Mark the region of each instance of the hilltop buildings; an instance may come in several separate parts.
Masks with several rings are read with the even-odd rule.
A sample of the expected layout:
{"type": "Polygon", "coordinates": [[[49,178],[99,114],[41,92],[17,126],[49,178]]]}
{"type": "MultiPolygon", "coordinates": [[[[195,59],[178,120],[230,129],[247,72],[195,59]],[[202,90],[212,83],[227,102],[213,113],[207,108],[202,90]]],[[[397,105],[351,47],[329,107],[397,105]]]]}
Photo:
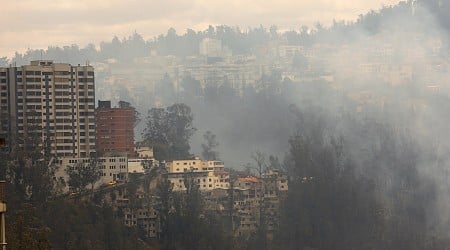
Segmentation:
{"type": "Polygon", "coordinates": [[[264,172],[260,178],[252,176],[235,176],[231,179],[229,172],[225,171],[224,164],[220,161],[202,161],[200,158],[196,157],[192,159],[171,161],[166,163],[165,167],[167,179],[172,183],[172,190],[175,192],[186,192],[186,185],[197,185],[205,202],[205,209],[211,212],[226,215],[232,215],[233,219],[233,232],[235,236],[244,237],[250,237],[263,222],[266,226],[268,237],[272,237],[279,224],[279,216],[280,204],[287,194],[288,188],[288,183],[287,176],[277,170],[268,170],[264,172]]]}
{"type": "MultiPolygon", "coordinates": [[[[229,214],[234,218],[233,231],[236,235],[247,236],[254,232],[264,217],[270,231],[277,227],[277,217],[281,193],[288,188],[277,174],[270,178],[265,175],[261,178],[250,177],[231,178],[222,161],[204,161],[199,158],[169,161],[164,166],[155,161],[150,148],[134,147],[134,135],[135,109],[125,102],[119,102],[118,107],[112,107],[111,101],[99,101],[99,106],[95,110],[95,87],[94,70],[92,66],[75,66],[44,60],[32,61],[30,65],[16,67],[0,68],[0,145],[11,146],[15,143],[22,143],[19,139],[37,135],[40,144],[49,148],[51,155],[56,156],[51,162],[59,166],[56,176],[59,181],[61,176],[68,183],[67,169],[72,170],[91,168],[97,168],[101,178],[93,185],[96,188],[108,183],[127,182],[129,174],[128,162],[133,165],[133,173],[139,178],[153,172],[149,171],[158,168],[164,173],[157,178],[167,178],[172,185],[173,191],[182,193],[187,190],[187,185],[197,185],[207,204],[207,209],[220,215],[229,214]]],[[[121,194],[124,222],[130,226],[140,226],[148,230],[148,237],[157,237],[159,230],[158,197],[150,195],[151,187],[142,190],[144,198],[154,200],[156,205],[152,204],[131,209],[129,205],[130,199],[122,197],[126,191],[121,194]]],[[[120,184],[117,188],[127,189],[127,184],[120,184]]],[[[70,190],[68,186],[65,191],[70,190]]]]}
{"type": "Polygon", "coordinates": [[[91,65],[75,66],[64,63],[55,63],[50,60],[31,61],[30,65],[0,68],[0,147],[7,147],[11,150],[14,145],[22,145],[28,140],[34,140],[49,151],[44,152],[55,158],[51,162],[59,166],[57,177],[67,178],[65,170],[69,168],[73,169],[91,166],[87,164],[94,159],[99,161],[97,166],[102,175],[97,185],[117,180],[126,180],[128,175],[128,157],[134,156],[134,132],[135,110],[129,103],[119,102],[119,108],[112,108],[110,102],[99,102],[99,108],[95,111],[95,78],[94,69],[91,65]]]}

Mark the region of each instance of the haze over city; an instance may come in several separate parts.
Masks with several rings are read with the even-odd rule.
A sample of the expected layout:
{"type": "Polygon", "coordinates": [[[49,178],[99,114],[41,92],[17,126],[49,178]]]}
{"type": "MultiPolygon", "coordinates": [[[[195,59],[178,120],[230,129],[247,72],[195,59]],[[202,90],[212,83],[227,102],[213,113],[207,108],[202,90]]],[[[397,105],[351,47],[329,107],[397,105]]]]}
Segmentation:
{"type": "Polygon", "coordinates": [[[450,1],[438,0],[370,1],[319,0],[315,1],[207,1],[169,0],[163,3],[156,1],[40,1],[28,0],[3,3],[0,29],[0,245],[12,250],[58,249],[213,250],[375,250],[449,250],[450,240],[450,1]]]}
{"type": "Polygon", "coordinates": [[[202,0],[176,0],[162,1],[130,0],[126,1],[114,0],[88,1],[84,0],[76,1],[67,0],[55,1],[18,0],[18,1],[4,1],[1,6],[3,13],[0,17],[0,23],[11,23],[0,28],[0,56],[13,57],[15,50],[22,53],[29,49],[45,49],[49,46],[65,46],[75,44],[82,46],[92,43],[98,46],[99,42],[109,40],[115,35],[121,38],[127,36],[135,30],[143,35],[146,40],[167,32],[170,27],[175,28],[180,35],[189,28],[196,31],[205,29],[209,26],[223,25],[236,26],[242,28],[276,25],[281,30],[297,30],[304,25],[312,27],[315,23],[319,22],[324,25],[330,25],[333,20],[354,21],[360,14],[386,6],[396,4],[399,0],[356,0],[352,1],[340,0],[319,0],[315,1],[303,0],[296,1],[282,0],[260,1],[256,0],[246,1],[235,0],[231,1],[221,0],[208,1],[202,0]]]}

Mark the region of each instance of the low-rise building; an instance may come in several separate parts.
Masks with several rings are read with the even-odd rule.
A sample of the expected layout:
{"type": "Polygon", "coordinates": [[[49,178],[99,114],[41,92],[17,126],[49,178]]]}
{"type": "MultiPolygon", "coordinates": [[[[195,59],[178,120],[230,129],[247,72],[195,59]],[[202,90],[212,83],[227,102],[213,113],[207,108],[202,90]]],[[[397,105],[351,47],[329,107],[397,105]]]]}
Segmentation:
{"type": "Polygon", "coordinates": [[[154,238],[158,237],[160,230],[160,219],[159,212],[152,206],[140,207],[142,208],[133,209],[129,207],[123,209],[124,217],[124,221],[125,225],[130,227],[134,226],[138,227],[142,229],[147,233],[147,237],[154,238]]]}
{"type": "Polygon", "coordinates": [[[136,158],[129,158],[128,161],[128,169],[129,173],[144,174],[148,171],[153,167],[158,166],[159,162],[154,159],[136,158]]]}
{"type": "Polygon", "coordinates": [[[237,178],[233,185],[233,213],[234,221],[233,226],[235,236],[247,238],[256,232],[261,223],[264,223],[267,237],[271,238],[279,226],[279,221],[280,205],[286,196],[288,189],[288,183],[287,176],[278,170],[268,170],[262,174],[261,179],[253,176],[237,178]]]}
{"type": "Polygon", "coordinates": [[[154,159],[153,150],[151,147],[136,146],[134,150],[134,157],[128,159],[128,167],[129,173],[144,174],[154,167],[157,167],[160,163],[154,159]]]}
{"type": "Polygon", "coordinates": [[[288,180],[287,176],[278,170],[269,170],[262,174],[262,180],[264,184],[263,204],[264,220],[266,227],[268,237],[272,238],[274,233],[279,227],[280,216],[280,205],[281,203],[287,195],[288,187],[288,180]]]}
{"type": "Polygon", "coordinates": [[[229,173],[225,171],[223,162],[219,161],[203,161],[198,156],[193,159],[187,160],[173,160],[175,161],[166,162],[167,179],[173,184],[173,191],[186,191],[185,182],[186,178],[191,178],[198,183],[200,191],[205,191],[220,188],[229,188],[229,173]]]}
{"type": "Polygon", "coordinates": [[[154,157],[153,149],[152,147],[140,146],[136,146],[134,150],[135,151],[135,155],[139,158],[145,159],[143,158],[149,159],[153,159],[154,157]]]}
{"type": "Polygon", "coordinates": [[[261,198],[263,184],[260,179],[252,176],[247,177],[243,177],[239,178],[234,182],[233,187],[233,210],[235,219],[234,228],[234,232],[235,236],[247,238],[256,231],[260,223],[260,217],[261,207],[260,207],[262,196],[261,198]]]}
{"type": "MultiPolygon", "coordinates": [[[[100,173],[100,179],[95,183],[94,188],[97,188],[104,184],[107,184],[113,182],[124,181],[128,180],[128,163],[127,158],[125,152],[124,154],[115,156],[109,156],[94,158],[61,158],[56,160],[57,170],[55,176],[58,178],[63,178],[67,184],[68,183],[69,177],[66,170],[71,168],[73,169],[78,168],[89,167],[93,167],[97,168],[100,173]],[[92,161],[97,161],[97,163],[92,163],[92,161]]],[[[69,187],[65,187],[67,188],[63,191],[69,191],[69,187]]]]}

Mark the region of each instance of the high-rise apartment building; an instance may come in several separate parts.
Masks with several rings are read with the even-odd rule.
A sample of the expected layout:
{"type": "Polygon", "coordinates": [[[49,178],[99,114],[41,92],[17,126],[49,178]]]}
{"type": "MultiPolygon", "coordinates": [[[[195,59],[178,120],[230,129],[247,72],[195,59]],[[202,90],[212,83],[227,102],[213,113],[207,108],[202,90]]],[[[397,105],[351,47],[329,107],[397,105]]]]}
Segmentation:
{"type": "Polygon", "coordinates": [[[110,152],[126,152],[128,157],[133,157],[134,153],[134,134],[135,110],[129,103],[121,101],[119,103],[119,107],[111,107],[111,101],[99,101],[98,107],[96,110],[96,135],[97,133],[96,142],[97,152],[101,155],[110,152]]]}
{"type": "Polygon", "coordinates": [[[49,145],[52,154],[61,157],[86,157],[95,153],[95,118],[94,114],[95,92],[94,68],[88,65],[84,66],[75,66],[63,63],[54,63],[48,60],[31,61],[30,65],[16,67],[12,66],[5,68],[0,68],[0,142],[4,140],[6,144],[10,146],[16,143],[21,136],[28,136],[31,130],[35,131],[42,140],[42,144],[49,145]]]}

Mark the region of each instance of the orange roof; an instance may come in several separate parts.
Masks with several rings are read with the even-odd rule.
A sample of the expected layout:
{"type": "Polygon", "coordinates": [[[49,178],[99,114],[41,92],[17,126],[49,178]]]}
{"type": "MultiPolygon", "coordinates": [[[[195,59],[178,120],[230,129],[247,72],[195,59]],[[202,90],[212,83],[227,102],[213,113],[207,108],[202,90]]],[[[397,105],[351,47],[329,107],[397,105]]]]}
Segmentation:
{"type": "Polygon", "coordinates": [[[217,170],[213,172],[216,174],[230,174],[226,171],[221,170],[217,170]]]}

